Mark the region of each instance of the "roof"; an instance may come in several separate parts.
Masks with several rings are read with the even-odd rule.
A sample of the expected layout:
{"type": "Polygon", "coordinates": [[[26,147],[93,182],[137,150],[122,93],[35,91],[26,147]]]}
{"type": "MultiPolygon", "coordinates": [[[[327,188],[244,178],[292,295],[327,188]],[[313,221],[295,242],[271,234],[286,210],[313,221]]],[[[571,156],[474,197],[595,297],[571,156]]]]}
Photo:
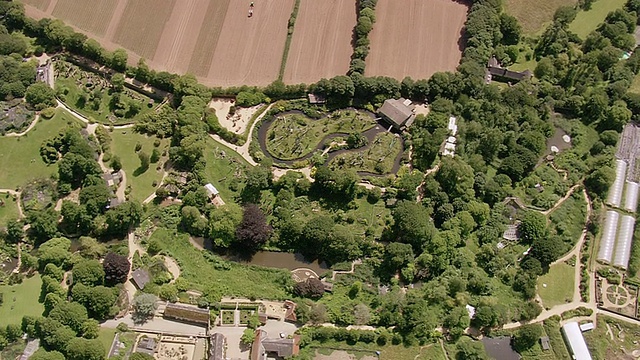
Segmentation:
{"type": "Polygon", "coordinates": [[[471,305],[467,304],[465,307],[468,313],[469,317],[469,318],[473,318],[475,316],[476,308],[471,305]]]}
{"type": "Polygon", "coordinates": [[[295,312],[297,305],[295,302],[288,300],[284,301],[284,306],[286,310],[285,312],[285,316],[284,317],[285,321],[295,322],[297,321],[297,317],[295,312]]]}
{"type": "Polygon", "coordinates": [[[506,79],[519,81],[531,78],[531,72],[528,70],[521,72],[514,71],[499,67],[487,67],[489,73],[493,76],[501,77],[506,79]]]}
{"type": "Polygon", "coordinates": [[[157,346],[156,341],[152,338],[147,337],[143,337],[138,343],[138,344],[136,348],[136,352],[152,355],[154,354],[157,346]]]}
{"type": "Polygon", "coordinates": [[[579,326],[577,322],[569,322],[562,327],[562,331],[564,335],[567,346],[570,352],[576,360],[592,360],[591,356],[585,341],[579,326]]]}
{"type": "Polygon", "coordinates": [[[384,102],[382,107],[378,111],[382,116],[391,122],[394,126],[399,128],[404,126],[411,122],[412,123],[415,116],[413,112],[414,107],[405,103],[406,99],[401,98],[399,99],[388,99],[384,102]]]}
{"type": "Polygon", "coordinates": [[[508,225],[502,236],[505,240],[516,241],[519,239],[518,228],[518,224],[512,224],[508,225]]]}
{"type": "Polygon", "coordinates": [[[549,336],[545,336],[540,338],[541,348],[542,346],[543,350],[548,350],[551,348],[549,336]]]}
{"type": "Polygon", "coordinates": [[[295,355],[299,353],[299,346],[300,338],[297,334],[292,338],[288,338],[284,339],[278,338],[267,338],[262,340],[262,345],[266,353],[276,353],[280,357],[289,357],[295,355]]]}
{"type": "Polygon", "coordinates": [[[611,205],[616,207],[620,206],[627,168],[627,164],[625,161],[617,159],[616,162],[616,176],[614,181],[609,190],[607,199],[607,203],[611,205]]]}
{"type": "Polygon", "coordinates": [[[616,240],[615,251],[613,261],[613,265],[626,270],[629,262],[634,233],[635,219],[629,215],[625,215],[621,217],[617,240],[616,240]]]}
{"type": "Polygon", "coordinates": [[[584,332],[589,331],[594,329],[595,327],[593,322],[589,322],[581,325],[580,326],[581,331],[584,332]]]}
{"type": "Polygon", "coordinates": [[[619,220],[619,213],[612,210],[607,211],[603,229],[602,234],[602,238],[600,243],[600,247],[597,256],[597,260],[607,263],[611,263],[613,256],[615,237],[617,232],[619,220]]]}
{"type": "Polygon", "coordinates": [[[482,342],[486,351],[490,358],[502,360],[520,360],[521,356],[511,347],[511,337],[504,336],[500,337],[492,338],[486,337],[482,339],[482,342]]]}
{"type": "Polygon", "coordinates": [[[150,277],[149,273],[145,270],[141,268],[139,268],[132,272],[132,281],[137,288],[141,290],[144,289],[145,285],[150,281],[150,277]]]}
{"type": "Polygon", "coordinates": [[[177,320],[193,323],[201,325],[208,325],[210,315],[208,310],[189,305],[176,303],[168,303],[164,311],[164,317],[171,318],[177,320]]]}
{"type": "Polygon", "coordinates": [[[215,196],[219,194],[218,190],[210,183],[209,183],[204,186],[209,196],[215,196]]]}
{"type": "Polygon", "coordinates": [[[322,284],[325,292],[332,292],[333,290],[333,283],[330,283],[325,281],[321,281],[322,284]]]}
{"type": "Polygon", "coordinates": [[[225,360],[225,345],[226,339],[224,335],[220,333],[213,333],[209,338],[209,351],[208,360],[225,360]]]}
{"type": "Polygon", "coordinates": [[[308,100],[310,104],[322,104],[326,103],[326,99],[323,95],[319,95],[310,93],[308,95],[308,100]]]}

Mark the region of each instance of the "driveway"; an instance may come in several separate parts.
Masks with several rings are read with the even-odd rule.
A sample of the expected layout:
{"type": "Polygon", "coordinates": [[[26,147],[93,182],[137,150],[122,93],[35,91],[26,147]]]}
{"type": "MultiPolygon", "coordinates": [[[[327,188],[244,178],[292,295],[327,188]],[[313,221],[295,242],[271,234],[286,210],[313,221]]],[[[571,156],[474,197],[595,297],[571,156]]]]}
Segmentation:
{"type": "Polygon", "coordinates": [[[249,359],[249,352],[250,346],[243,345],[240,341],[243,333],[246,328],[244,327],[216,327],[211,330],[210,334],[217,333],[221,333],[226,337],[227,341],[227,358],[234,359],[249,359]]]}
{"type": "Polygon", "coordinates": [[[108,320],[101,324],[102,327],[111,328],[116,328],[119,323],[126,323],[131,328],[135,328],[136,330],[140,330],[153,332],[172,333],[183,335],[192,336],[205,335],[207,330],[203,327],[167,320],[157,317],[141,325],[134,324],[130,314],[126,316],[117,320],[108,320]]]}

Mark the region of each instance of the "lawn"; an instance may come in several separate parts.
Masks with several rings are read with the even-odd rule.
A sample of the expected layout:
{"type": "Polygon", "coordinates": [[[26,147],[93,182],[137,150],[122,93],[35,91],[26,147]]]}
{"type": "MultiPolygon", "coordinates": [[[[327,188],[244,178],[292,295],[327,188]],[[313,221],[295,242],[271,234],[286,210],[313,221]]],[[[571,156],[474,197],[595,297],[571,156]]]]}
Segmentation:
{"type": "Polygon", "coordinates": [[[395,161],[402,150],[402,141],[400,137],[388,132],[384,132],[377,135],[374,140],[370,143],[368,148],[364,150],[343,153],[338,155],[330,162],[329,167],[333,169],[351,169],[371,173],[380,174],[384,174],[392,172],[395,161]]]}
{"type": "Polygon", "coordinates": [[[244,159],[231,149],[210,138],[206,142],[205,155],[206,164],[205,171],[206,181],[212,183],[219,191],[222,198],[225,203],[234,202],[235,197],[240,193],[242,182],[246,168],[250,166],[244,159]]]}
{"type": "Polygon", "coordinates": [[[379,350],[380,354],[377,358],[380,360],[446,360],[447,358],[442,349],[439,343],[433,343],[420,347],[416,346],[410,347],[406,347],[402,345],[391,345],[381,346],[374,343],[370,344],[360,342],[352,346],[342,342],[328,341],[323,343],[313,342],[310,348],[304,350],[312,354],[315,352],[322,355],[331,356],[335,349],[339,349],[352,355],[354,359],[359,359],[365,356],[371,357],[375,357],[375,352],[379,350]]]}
{"type": "MultiPolygon", "coordinates": [[[[131,186],[131,190],[130,194],[131,198],[141,202],[156,191],[156,186],[153,185],[154,181],[159,184],[162,178],[163,170],[156,170],[156,167],[167,157],[163,157],[158,163],[151,163],[149,169],[140,174],[140,161],[135,150],[137,143],[142,145],[141,150],[150,156],[154,148],[154,143],[157,138],[148,136],[134,132],[133,129],[125,129],[121,130],[115,130],[110,134],[112,139],[111,149],[114,154],[120,157],[122,163],[122,167],[126,174],[127,180],[127,186],[131,186]]],[[[161,153],[168,148],[168,140],[161,140],[161,145],[157,148],[161,153]]]]}
{"type": "Polygon", "coordinates": [[[582,192],[581,188],[577,188],[574,193],[549,215],[549,217],[556,235],[564,241],[564,249],[563,254],[569,251],[578,241],[581,236],[586,220],[587,205],[582,192]]]}
{"type": "Polygon", "coordinates": [[[103,327],[100,327],[99,330],[98,340],[102,343],[105,349],[105,353],[108,354],[116,333],[118,331],[115,329],[107,328],[103,327]]]}
{"type": "Polygon", "coordinates": [[[249,266],[227,261],[207,251],[199,251],[189,243],[188,235],[179,233],[173,233],[161,227],[152,234],[151,239],[157,241],[161,248],[177,261],[181,269],[181,276],[187,283],[190,288],[201,291],[208,297],[210,302],[219,301],[222,296],[233,296],[260,299],[285,299],[290,297],[288,290],[292,285],[292,279],[289,271],[280,269],[272,269],[253,266],[249,266]]]}
{"type": "Polygon", "coordinates": [[[229,325],[231,325],[235,323],[235,310],[221,310],[220,312],[221,316],[222,324],[229,325]]]}
{"type": "Polygon", "coordinates": [[[569,26],[569,30],[579,36],[580,38],[585,39],[587,35],[596,29],[598,25],[602,23],[605,19],[607,14],[610,12],[623,7],[627,0],[596,0],[589,11],[580,11],[574,20],[569,26]]]}
{"type": "Polygon", "coordinates": [[[0,286],[0,291],[3,295],[3,302],[0,306],[0,317],[3,325],[12,324],[21,324],[22,317],[26,315],[37,316],[41,316],[44,310],[44,306],[38,302],[40,294],[42,282],[39,275],[35,275],[30,278],[27,278],[20,284],[9,286],[0,286]]]}
{"type": "MultiPolygon", "coordinates": [[[[578,1],[574,0],[540,0],[536,1],[524,0],[505,0],[505,6],[506,12],[517,18],[522,27],[526,35],[533,35],[541,31],[546,24],[550,23],[557,8],[568,5],[573,6],[578,1]]],[[[605,2],[610,0],[603,0],[600,2],[605,2]]]]}
{"type": "Polygon", "coordinates": [[[270,125],[267,131],[266,146],[271,155],[282,160],[294,160],[299,159],[309,154],[316,149],[323,139],[328,135],[336,133],[360,133],[375,126],[375,121],[369,114],[351,110],[339,110],[322,119],[316,120],[311,119],[304,115],[296,113],[277,116],[275,121],[270,125]]]}
{"type": "Polygon", "coordinates": [[[239,318],[240,324],[247,324],[253,312],[252,310],[240,310],[240,320],[239,318]]]}
{"type": "Polygon", "coordinates": [[[36,178],[48,177],[57,170],[56,165],[48,165],[43,162],[40,156],[40,146],[46,140],[54,136],[66,126],[73,124],[77,124],[78,120],[66,111],[58,109],[56,114],[51,120],[46,120],[41,118],[36,126],[24,136],[20,137],[0,137],[0,169],[11,169],[11,171],[0,171],[0,188],[5,188],[14,189],[25,184],[30,180],[36,178]]]}
{"type": "Polygon", "coordinates": [[[551,266],[548,273],[538,278],[537,285],[539,294],[542,299],[545,308],[550,308],[557,305],[563,304],[573,299],[574,285],[574,267],[564,263],[559,263],[551,266]]]}
{"type": "Polygon", "coordinates": [[[559,317],[557,316],[544,320],[543,325],[545,333],[549,337],[552,351],[555,355],[555,360],[567,360],[571,359],[564,341],[563,336],[561,332],[559,321],[559,317]]]}
{"type": "Polygon", "coordinates": [[[1,228],[7,225],[7,222],[13,219],[17,219],[19,216],[18,207],[16,202],[11,195],[5,194],[0,194],[0,228],[1,228]]]}
{"type": "Polygon", "coordinates": [[[105,124],[121,124],[134,122],[139,116],[152,110],[156,106],[149,97],[124,87],[120,92],[114,92],[109,81],[99,75],[83,70],[69,62],[57,61],[55,65],[56,78],[55,83],[56,91],[65,104],[86,117],[105,124]],[[115,94],[119,94],[119,100],[114,98],[115,94]]]}

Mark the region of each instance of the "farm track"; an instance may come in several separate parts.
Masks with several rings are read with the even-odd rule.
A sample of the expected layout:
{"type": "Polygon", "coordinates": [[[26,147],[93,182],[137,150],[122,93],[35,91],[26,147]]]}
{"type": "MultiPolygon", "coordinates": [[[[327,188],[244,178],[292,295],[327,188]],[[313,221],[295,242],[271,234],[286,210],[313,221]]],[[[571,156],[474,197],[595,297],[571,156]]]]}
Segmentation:
{"type": "MultiPolygon", "coordinates": [[[[119,0],[114,10],[113,15],[104,36],[106,40],[112,41],[115,35],[116,30],[119,24],[120,24],[120,20],[123,16],[127,4],[127,0],[119,0]]],[[[53,1],[59,1],[55,0],[53,1]]]]}

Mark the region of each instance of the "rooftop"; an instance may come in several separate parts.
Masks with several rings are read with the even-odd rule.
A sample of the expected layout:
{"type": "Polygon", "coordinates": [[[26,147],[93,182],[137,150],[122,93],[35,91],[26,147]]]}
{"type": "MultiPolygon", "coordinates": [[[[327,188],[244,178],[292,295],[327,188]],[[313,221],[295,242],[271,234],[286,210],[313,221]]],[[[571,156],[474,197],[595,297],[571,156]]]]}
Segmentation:
{"type": "Polygon", "coordinates": [[[225,345],[226,339],[224,335],[220,333],[213,333],[209,338],[209,353],[208,360],[225,360],[225,345]]]}
{"type": "Polygon", "coordinates": [[[209,196],[217,196],[219,193],[219,191],[210,183],[208,183],[204,186],[209,196]]]}
{"type": "Polygon", "coordinates": [[[181,321],[193,323],[201,325],[209,325],[209,320],[210,314],[208,309],[202,309],[195,306],[185,304],[173,303],[168,303],[164,311],[164,315],[165,317],[181,321]]]}
{"type": "Polygon", "coordinates": [[[145,285],[150,281],[150,277],[149,273],[145,270],[141,268],[139,268],[132,272],[132,281],[137,288],[141,290],[144,289],[145,285]]]}
{"type": "Polygon", "coordinates": [[[591,360],[592,358],[589,351],[577,321],[576,321],[565,324],[562,328],[563,334],[568,347],[570,352],[574,357],[575,359],[582,360],[591,360]]]}
{"type": "Polygon", "coordinates": [[[407,127],[411,125],[415,117],[413,110],[414,106],[407,103],[407,99],[402,98],[398,99],[387,99],[378,111],[384,118],[391,122],[393,126],[398,128],[407,127]]]}

